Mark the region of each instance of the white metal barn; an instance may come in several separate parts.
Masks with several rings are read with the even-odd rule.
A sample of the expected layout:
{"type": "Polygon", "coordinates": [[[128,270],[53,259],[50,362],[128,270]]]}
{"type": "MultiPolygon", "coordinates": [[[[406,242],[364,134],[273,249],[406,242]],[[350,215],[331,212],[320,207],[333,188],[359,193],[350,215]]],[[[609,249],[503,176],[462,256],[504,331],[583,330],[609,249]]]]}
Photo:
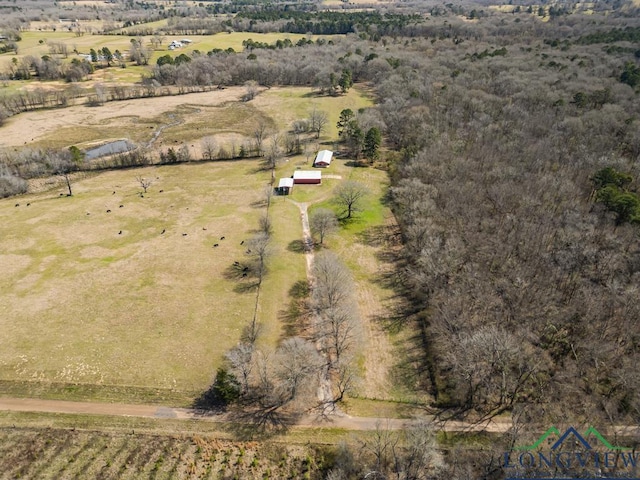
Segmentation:
{"type": "Polygon", "coordinates": [[[328,150],[322,150],[318,152],[318,153],[314,161],[313,166],[318,167],[325,168],[330,166],[332,160],[333,152],[328,150]]]}
{"type": "Polygon", "coordinates": [[[294,183],[294,179],[290,177],[288,178],[283,178],[279,180],[279,183],[277,189],[277,193],[281,195],[286,195],[290,194],[292,189],[293,189],[294,183]]]}

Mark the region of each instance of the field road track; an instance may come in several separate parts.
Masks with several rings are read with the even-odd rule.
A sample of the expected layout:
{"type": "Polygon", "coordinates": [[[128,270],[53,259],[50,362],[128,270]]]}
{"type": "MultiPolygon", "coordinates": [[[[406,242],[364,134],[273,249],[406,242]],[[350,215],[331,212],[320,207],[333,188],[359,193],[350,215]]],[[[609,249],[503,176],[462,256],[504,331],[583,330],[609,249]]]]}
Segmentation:
{"type": "MultiPolygon", "coordinates": [[[[91,415],[100,415],[185,420],[197,420],[222,423],[232,421],[228,415],[203,413],[195,409],[177,408],[153,405],[145,405],[54,400],[31,399],[0,397],[0,411],[53,413],[91,415]]],[[[293,428],[337,428],[360,431],[381,429],[386,430],[397,430],[405,428],[415,421],[409,420],[367,417],[354,417],[344,414],[338,414],[326,416],[305,415],[293,428]]],[[[480,424],[473,424],[462,422],[450,421],[445,423],[434,423],[434,427],[438,430],[455,432],[474,431],[482,431],[496,433],[506,432],[512,424],[508,421],[493,421],[480,424]]]]}
{"type": "MultiPolygon", "coordinates": [[[[203,413],[194,409],[168,407],[164,406],[51,400],[0,397],[0,411],[54,413],[88,415],[99,415],[199,421],[223,423],[234,421],[228,414],[203,413]]],[[[401,430],[419,422],[430,422],[434,431],[455,432],[469,432],[506,433],[511,427],[511,421],[506,418],[496,418],[476,423],[450,420],[445,422],[438,420],[433,416],[427,416],[418,420],[368,417],[355,417],[340,413],[330,415],[305,415],[291,428],[302,429],[328,428],[354,431],[391,430],[401,430]]],[[[640,436],[640,425],[618,425],[601,430],[625,437],[640,436]]]]}

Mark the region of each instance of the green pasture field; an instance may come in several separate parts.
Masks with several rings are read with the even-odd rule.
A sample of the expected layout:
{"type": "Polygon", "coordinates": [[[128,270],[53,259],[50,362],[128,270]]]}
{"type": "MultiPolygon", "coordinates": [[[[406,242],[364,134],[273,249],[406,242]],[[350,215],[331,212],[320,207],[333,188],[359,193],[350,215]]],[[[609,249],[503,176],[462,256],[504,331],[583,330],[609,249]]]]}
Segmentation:
{"type": "MultiPolygon", "coordinates": [[[[108,47],[112,53],[118,50],[124,54],[128,51],[133,38],[141,39],[144,45],[150,45],[151,36],[105,35],[93,35],[87,34],[80,36],[68,31],[26,31],[21,33],[23,39],[18,42],[18,55],[11,52],[0,54],[0,71],[6,71],[9,67],[13,58],[21,59],[27,56],[39,57],[51,54],[48,42],[64,43],[68,49],[68,58],[63,60],[70,61],[77,56],[75,50],[82,54],[89,54],[91,49],[99,50],[104,47],[108,47]]],[[[289,39],[294,43],[306,36],[301,34],[240,32],[198,36],[172,35],[163,35],[164,41],[154,52],[149,64],[154,65],[159,57],[168,54],[175,57],[183,53],[191,54],[195,50],[205,53],[215,48],[226,49],[231,48],[240,53],[243,49],[242,42],[250,38],[254,40],[271,44],[279,40],[289,39]],[[194,42],[187,46],[173,50],[168,49],[170,43],[174,40],[180,40],[187,37],[194,42]]],[[[139,76],[146,67],[138,67],[127,61],[127,68],[123,69],[117,66],[110,67],[109,71],[126,71],[130,69],[138,75],[135,81],[139,81],[139,76]]]]}
{"type": "Polygon", "coordinates": [[[258,108],[268,113],[278,127],[280,131],[286,132],[291,128],[294,121],[308,118],[310,113],[314,109],[327,113],[328,123],[320,138],[312,141],[313,153],[317,150],[332,149],[338,139],[337,124],[340,113],[343,109],[349,108],[356,112],[360,109],[374,106],[374,99],[365,89],[360,86],[350,89],[346,95],[333,96],[317,95],[312,89],[295,87],[289,88],[272,88],[264,91],[251,102],[258,108]]]}
{"type": "MultiPolygon", "coordinates": [[[[0,379],[23,382],[24,394],[47,396],[46,383],[130,386],[133,393],[143,387],[184,393],[185,403],[209,385],[217,366],[221,364],[224,352],[238,343],[243,327],[252,319],[255,296],[252,279],[233,274],[233,261],[247,261],[241,242],[252,235],[264,210],[261,202],[269,175],[256,169],[256,161],[167,166],[107,172],[74,181],[74,197],[57,196],[61,189],[0,201],[0,216],[3,226],[0,242],[3,275],[0,283],[3,299],[0,327],[3,333],[0,355],[0,379]],[[155,182],[143,198],[135,178],[139,175],[155,182]]],[[[304,278],[304,260],[297,254],[280,247],[302,236],[296,212],[288,222],[286,210],[278,212],[278,227],[274,234],[274,255],[261,297],[258,319],[265,324],[265,342],[272,344],[281,336],[274,312],[285,307],[290,286],[304,278]]],[[[126,388],[120,391],[123,399],[131,400],[126,388]]],[[[63,398],[75,397],[69,388],[63,398]]]]}

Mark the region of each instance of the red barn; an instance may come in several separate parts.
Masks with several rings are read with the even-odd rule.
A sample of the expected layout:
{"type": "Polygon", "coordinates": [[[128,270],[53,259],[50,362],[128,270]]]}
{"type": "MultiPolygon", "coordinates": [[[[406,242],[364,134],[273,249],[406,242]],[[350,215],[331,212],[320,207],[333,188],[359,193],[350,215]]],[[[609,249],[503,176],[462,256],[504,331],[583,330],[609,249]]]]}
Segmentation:
{"type": "Polygon", "coordinates": [[[310,171],[296,170],[293,176],[294,184],[320,184],[321,182],[322,175],[321,171],[310,171]]]}

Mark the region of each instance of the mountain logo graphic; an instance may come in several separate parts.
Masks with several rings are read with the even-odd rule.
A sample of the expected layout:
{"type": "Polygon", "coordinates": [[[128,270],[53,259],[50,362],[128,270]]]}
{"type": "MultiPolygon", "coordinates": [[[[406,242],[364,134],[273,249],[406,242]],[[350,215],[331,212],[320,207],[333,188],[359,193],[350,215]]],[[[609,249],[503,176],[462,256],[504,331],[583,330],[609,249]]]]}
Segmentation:
{"type": "Polygon", "coordinates": [[[592,426],[587,429],[582,436],[572,425],[563,434],[554,426],[550,428],[531,445],[527,445],[514,447],[514,450],[535,450],[547,440],[552,434],[560,438],[551,446],[551,450],[556,450],[568,439],[573,438],[574,442],[582,445],[585,449],[590,450],[594,447],[585,439],[592,435],[610,451],[619,451],[632,450],[628,447],[614,446],[609,442],[592,426]]]}

